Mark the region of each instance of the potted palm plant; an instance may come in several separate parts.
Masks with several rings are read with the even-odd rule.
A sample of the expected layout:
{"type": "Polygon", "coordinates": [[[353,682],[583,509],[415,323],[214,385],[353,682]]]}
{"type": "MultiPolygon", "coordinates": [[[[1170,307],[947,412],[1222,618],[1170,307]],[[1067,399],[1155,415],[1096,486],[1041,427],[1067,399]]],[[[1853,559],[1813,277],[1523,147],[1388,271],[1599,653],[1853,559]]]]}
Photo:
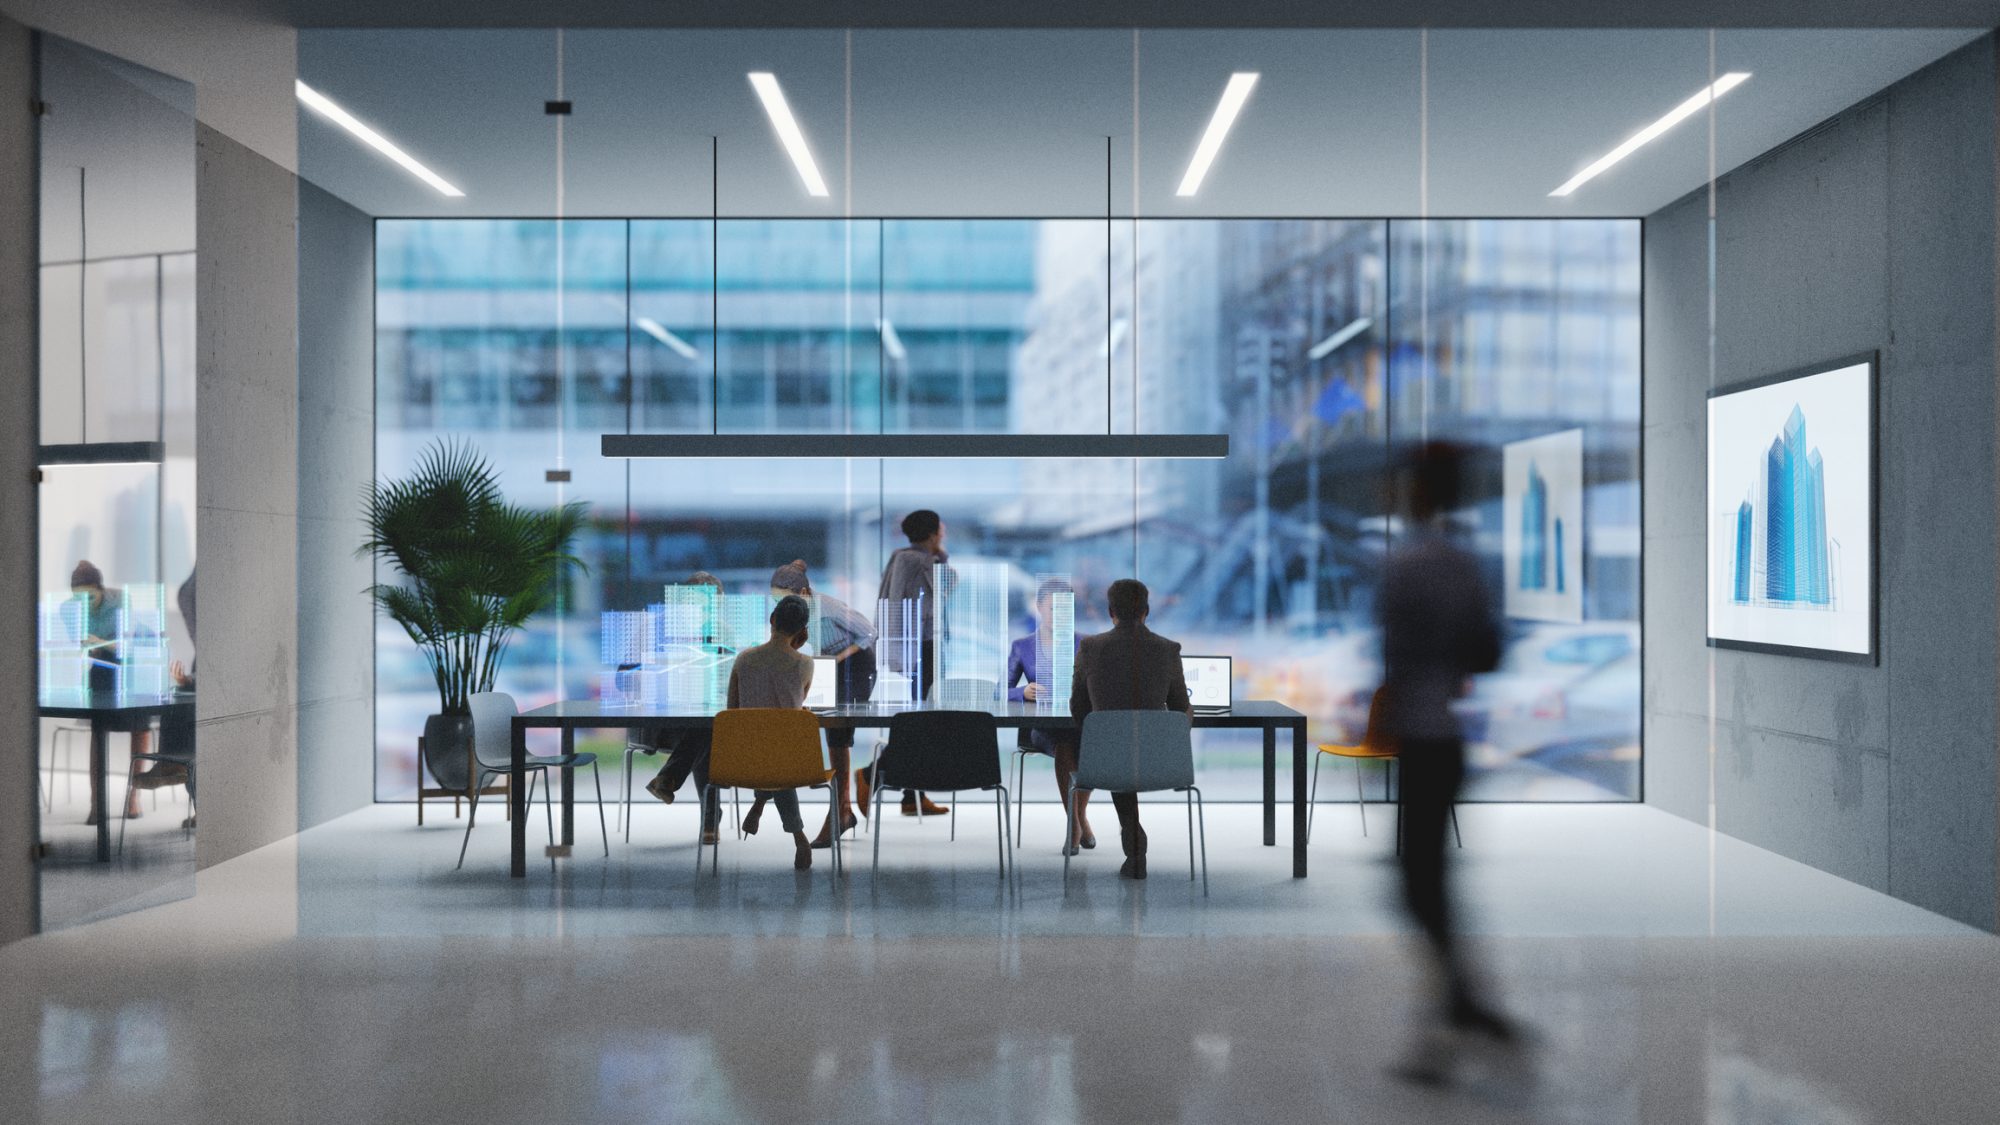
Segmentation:
{"type": "Polygon", "coordinates": [[[436,682],[441,707],[425,722],[424,764],[442,786],[460,791],[468,787],[472,723],[469,701],[473,694],[491,690],[512,634],[537,613],[553,603],[573,572],[585,567],[570,551],[587,507],[579,502],[548,511],[506,504],[493,469],[471,444],[441,439],[427,446],[409,478],[370,485],[364,499],[369,536],[360,549],[388,566],[388,579],[369,588],[376,605],[405,630],[420,650],[436,682]]]}

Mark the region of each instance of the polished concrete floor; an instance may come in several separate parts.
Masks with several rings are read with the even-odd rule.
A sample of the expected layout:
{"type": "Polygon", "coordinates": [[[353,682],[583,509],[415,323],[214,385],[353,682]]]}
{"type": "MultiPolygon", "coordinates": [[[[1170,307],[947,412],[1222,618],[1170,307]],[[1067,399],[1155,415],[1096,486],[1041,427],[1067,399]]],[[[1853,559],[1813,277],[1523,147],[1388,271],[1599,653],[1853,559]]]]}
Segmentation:
{"type": "Polygon", "coordinates": [[[691,810],[648,805],[604,859],[591,809],[580,808],[576,855],[506,880],[504,825],[481,823],[463,871],[454,870],[463,821],[416,828],[410,807],[378,807],[200,874],[194,898],[0,949],[4,1120],[119,1122],[854,1122],[1695,1122],[1776,1125],[2000,1121],[2000,941],[1641,806],[1486,806],[1464,810],[1466,922],[1505,1001],[1538,1039],[1525,1067],[1470,1057],[1446,1089],[1414,1089],[1384,1072],[1403,1050],[1423,983],[1393,904],[1385,815],[1364,840],[1350,806],[1321,810],[1309,880],[1290,880],[1288,849],[1260,847],[1254,806],[1209,808],[1210,895],[1186,878],[1184,812],[1151,806],[1153,877],[1141,885],[1117,881],[1115,845],[1083,856],[1063,892],[1056,809],[1031,807],[1015,884],[996,878],[993,813],[975,801],[964,806],[953,843],[947,822],[894,820],[872,877],[863,837],[838,888],[823,867],[796,875],[774,820],[753,840],[724,839],[721,875],[694,876],[691,810]]]}

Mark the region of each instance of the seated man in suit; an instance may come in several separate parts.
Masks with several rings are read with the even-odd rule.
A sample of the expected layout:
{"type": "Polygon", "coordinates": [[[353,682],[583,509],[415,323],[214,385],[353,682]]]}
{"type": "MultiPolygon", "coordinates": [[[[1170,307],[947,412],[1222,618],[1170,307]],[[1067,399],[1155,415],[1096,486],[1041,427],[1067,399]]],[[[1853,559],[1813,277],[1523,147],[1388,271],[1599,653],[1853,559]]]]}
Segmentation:
{"type": "MultiPolygon", "coordinates": [[[[1148,589],[1136,579],[1122,579],[1112,583],[1107,593],[1113,629],[1082,640],[1077,653],[1070,708],[1079,725],[1091,711],[1128,710],[1181,710],[1193,714],[1181,664],[1179,644],[1152,632],[1146,625],[1149,608],[1148,589]]],[[[1125,860],[1120,876],[1140,880],[1146,878],[1146,836],[1139,821],[1136,793],[1112,793],[1112,799],[1120,824],[1125,860]]],[[[1074,741],[1066,740],[1056,768],[1074,774],[1077,750],[1074,741]]]]}

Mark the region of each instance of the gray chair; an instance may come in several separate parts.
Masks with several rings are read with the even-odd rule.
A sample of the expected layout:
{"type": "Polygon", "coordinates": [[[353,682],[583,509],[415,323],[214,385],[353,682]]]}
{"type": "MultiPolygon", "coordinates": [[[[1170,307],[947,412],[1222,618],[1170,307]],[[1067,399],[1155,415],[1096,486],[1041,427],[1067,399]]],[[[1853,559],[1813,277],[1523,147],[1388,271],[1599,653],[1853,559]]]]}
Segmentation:
{"type": "MultiPolygon", "coordinates": [[[[473,748],[478,765],[458,867],[462,868],[472,828],[476,820],[478,798],[488,777],[509,775],[511,768],[512,719],[519,712],[511,695],[500,692],[474,693],[469,700],[474,725],[473,748]]],[[[586,765],[590,766],[597,789],[597,805],[605,856],[609,857],[608,834],[603,809],[601,782],[595,753],[582,752],[563,755],[527,756],[524,769],[530,780],[526,803],[531,805],[535,780],[539,778],[543,786],[545,811],[551,845],[554,841],[552,802],[553,778],[548,774],[551,769],[572,769],[586,765]]]]}
{"type": "MultiPolygon", "coordinates": [[[[657,746],[647,737],[647,731],[641,728],[627,728],[623,752],[623,786],[621,826],[626,843],[630,843],[632,794],[634,781],[634,755],[656,756],[670,754],[671,746],[657,746]]],[[[740,795],[732,789],[732,808],[739,838],[741,834],[740,795]]]]}
{"type": "MultiPolygon", "coordinates": [[[[890,721],[888,745],[875,758],[870,785],[878,795],[888,789],[953,793],[974,790],[994,792],[998,841],[1000,846],[999,875],[1004,881],[1009,871],[1013,834],[1006,807],[1010,797],[1001,772],[997,721],[989,711],[924,710],[896,714],[890,721]]],[[[875,830],[873,869],[878,871],[882,826],[875,830]]],[[[954,796],[952,816],[955,836],[955,815],[958,802],[954,796]]]]}
{"type": "MultiPolygon", "coordinates": [[[[1205,816],[1194,774],[1190,717],[1182,711],[1095,711],[1086,716],[1082,727],[1078,768],[1072,777],[1071,792],[1081,788],[1120,793],[1169,791],[1187,794],[1189,819],[1190,881],[1195,878],[1197,818],[1200,822],[1200,872],[1204,896],[1208,893],[1205,846],[1205,816]]],[[[1069,839],[1075,834],[1074,798],[1066,805],[1069,839]]],[[[1064,877],[1066,886],[1071,858],[1065,848],[1064,877]]]]}

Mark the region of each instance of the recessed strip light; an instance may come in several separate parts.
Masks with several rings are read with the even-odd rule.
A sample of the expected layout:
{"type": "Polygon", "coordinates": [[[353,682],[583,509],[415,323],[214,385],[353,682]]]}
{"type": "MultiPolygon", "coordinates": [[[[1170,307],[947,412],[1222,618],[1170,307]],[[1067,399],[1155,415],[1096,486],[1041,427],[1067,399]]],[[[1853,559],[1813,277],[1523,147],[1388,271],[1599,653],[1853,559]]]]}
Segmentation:
{"type": "Polygon", "coordinates": [[[805,140],[775,76],[768,72],[751,72],[748,76],[780,140],[802,179],[810,195],[817,197],[827,197],[828,189],[812,157],[805,140]]]}
{"type": "Polygon", "coordinates": [[[699,352],[685,340],[666,328],[653,318],[642,316],[634,318],[634,324],[648,335],[686,359],[691,361],[699,358],[699,352]]]}
{"type": "Polygon", "coordinates": [[[370,127],[354,117],[339,105],[301,81],[296,81],[296,94],[299,101],[381,153],[447,197],[463,197],[463,192],[442,178],[370,127]]]}
{"type": "Polygon", "coordinates": [[[1666,115],[1636,133],[1605,155],[1589,165],[1549,194],[1553,197],[1566,197],[1582,185],[1605,171],[1644,145],[1658,138],[1676,125],[1751,77],[1749,72],[1731,72],[1724,75],[1676,107],[1666,115]]]}
{"type": "Polygon", "coordinates": [[[1201,139],[1176,194],[1183,198],[1195,195],[1219,151],[1221,146],[1259,77],[1257,72],[1236,72],[1231,75],[1216,109],[1201,139]]]}
{"type": "Polygon", "coordinates": [[[1222,459],[1228,456],[1229,438],[1227,434],[1087,434],[905,433],[848,434],[824,433],[745,433],[699,434],[617,433],[602,435],[600,449],[606,458],[924,459],[1222,459]]]}

